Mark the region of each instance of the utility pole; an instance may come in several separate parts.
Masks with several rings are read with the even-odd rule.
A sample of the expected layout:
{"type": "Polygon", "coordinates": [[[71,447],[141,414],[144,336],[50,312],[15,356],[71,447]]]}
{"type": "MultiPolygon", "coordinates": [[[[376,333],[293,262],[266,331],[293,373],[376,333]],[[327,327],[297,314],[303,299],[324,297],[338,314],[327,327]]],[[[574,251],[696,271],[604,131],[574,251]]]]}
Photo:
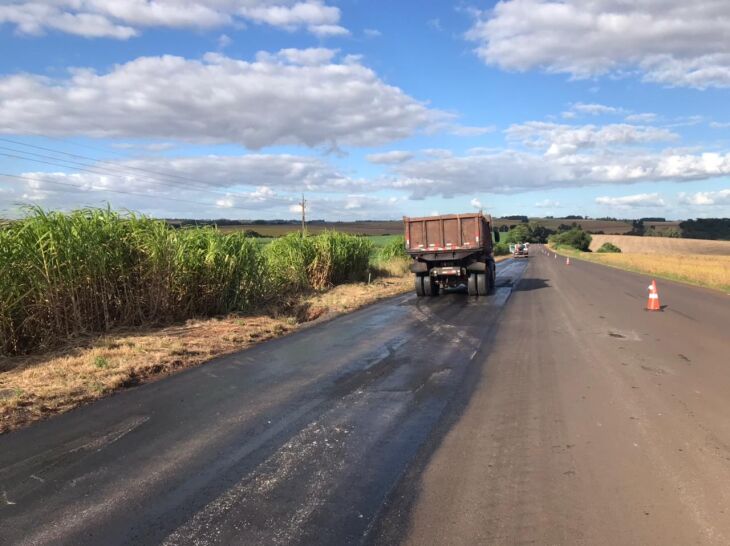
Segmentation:
{"type": "Polygon", "coordinates": [[[306,206],[307,202],[304,197],[304,194],[302,194],[302,199],[300,203],[299,204],[301,208],[302,216],[302,235],[306,235],[306,206]]]}

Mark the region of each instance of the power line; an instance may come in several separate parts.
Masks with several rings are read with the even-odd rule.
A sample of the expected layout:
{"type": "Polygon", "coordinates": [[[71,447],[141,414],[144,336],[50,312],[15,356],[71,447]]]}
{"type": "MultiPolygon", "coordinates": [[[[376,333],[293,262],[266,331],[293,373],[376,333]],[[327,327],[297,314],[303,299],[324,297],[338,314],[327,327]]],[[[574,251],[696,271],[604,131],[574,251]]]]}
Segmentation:
{"type": "MultiPolygon", "coordinates": [[[[65,152],[51,148],[29,144],[11,139],[0,137],[0,141],[6,142],[63,155],[79,158],[94,162],[92,165],[71,160],[0,146],[1,149],[52,160],[56,162],[61,161],[66,164],[62,164],[45,162],[45,164],[58,167],[75,169],[94,174],[99,174],[121,178],[120,175],[102,166],[97,163],[105,163],[110,165],[116,170],[121,172],[133,170],[166,176],[192,182],[194,184],[193,189],[206,192],[215,193],[228,197],[234,196],[248,199],[249,195],[239,192],[227,190],[219,190],[212,188],[215,184],[210,184],[191,178],[152,170],[129,166],[123,166],[111,161],[100,160],[86,156],[65,152]],[[84,170],[89,168],[94,171],[84,170]]],[[[135,173],[130,173],[140,181],[169,186],[178,189],[182,188],[179,184],[155,178],[144,178],[135,173]]],[[[15,158],[30,161],[43,162],[31,158],[14,156],[15,158]]]]}
{"type": "MultiPolygon", "coordinates": [[[[72,169],[97,175],[114,177],[124,181],[124,171],[136,177],[138,181],[168,186],[178,190],[183,189],[190,189],[202,192],[213,193],[228,197],[241,197],[249,200],[250,195],[239,192],[213,189],[207,184],[198,180],[184,176],[131,166],[124,166],[111,161],[102,160],[78,154],[74,154],[51,148],[0,137],[0,141],[76,158],[92,161],[92,164],[17,149],[0,146],[0,149],[24,154],[24,156],[2,153],[0,155],[11,158],[34,162],[66,169],[72,169]],[[196,186],[187,185],[182,187],[176,183],[154,178],[143,178],[135,173],[130,173],[130,170],[144,172],[191,182],[196,186]],[[119,172],[110,171],[109,168],[99,166],[98,163],[105,163],[110,165],[119,172]],[[30,158],[29,155],[46,159],[45,160],[30,158]]],[[[151,197],[150,195],[119,190],[99,189],[98,191],[105,191],[123,194],[151,197]]],[[[159,196],[164,199],[199,204],[199,202],[159,196]]],[[[251,210],[245,208],[232,206],[227,208],[241,210],[251,210]]],[[[65,183],[65,185],[82,189],[84,188],[65,183]]],[[[64,185],[63,183],[46,180],[49,182],[64,185]]],[[[86,147],[105,151],[100,148],[86,146],[86,147]]],[[[24,178],[31,181],[36,179],[24,178]]],[[[18,179],[17,175],[12,175],[18,179]]]]}
{"type": "MultiPolygon", "coordinates": [[[[108,192],[127,195],[138,196],[149,198],[151,197],[190,204],[209,206],[216,206],[213,204],[170,197],[154,194],[152,195],[148,194],[103,188],[97,188],[93,187],[87,188],[73,184],[46,179],[40,180],[33,178],[20,175],[16,175],[0,172],[0,176],[26,181],[39,182],[39,181],[73,188],[81,190],[108,192]]],[[[229,208],[240,210],[250,210],[240,207],[233,206],[229,208]]]]}
{"type": "MultiPolygon", "coordinates": [[[[17,149],[8,147],[0,146],[0,150],[5,150],[23,154],[27,156],[31,155],[37,157],[53,160],[54,161],[44,161],[28,157],[0,153],[0,155],[53,166],[78,170],[89,173],[122,178],[124,172],[116,173],[106,168],[75,161],[17,149]]],[[[192,189],[228,196],[235,195],[243,197],[249,197],[239,192],[222,191],[211,188],[207,185],[198,183],[198,187],[193,186],[192,189]]],[[[189,189],[190,186],[182,188],[180,184],[166,181],[148,178],[143,178],[138,175],[134,174],[138,181],[169,186],[178,189],[189,189]]]]}
{"type": "MultiPolygon", "coordinates": [[[[107,163],[119,168],[143,172],[189,181],[195,183],[200,183],[198,180],[180,175],[156,171],[139,167],[129,166],[123,167],[111,161],[89,157],[83,155],[66,152],[51,148],[25,143],[23,142],[5,138],[0,138],[0,141],[2,141],[45,151],[49,151],[54,153],[68,156],[95,162],[96,163],[107,163]]],[[[102,151],[100,148],[96,148],[102,151]]]]}

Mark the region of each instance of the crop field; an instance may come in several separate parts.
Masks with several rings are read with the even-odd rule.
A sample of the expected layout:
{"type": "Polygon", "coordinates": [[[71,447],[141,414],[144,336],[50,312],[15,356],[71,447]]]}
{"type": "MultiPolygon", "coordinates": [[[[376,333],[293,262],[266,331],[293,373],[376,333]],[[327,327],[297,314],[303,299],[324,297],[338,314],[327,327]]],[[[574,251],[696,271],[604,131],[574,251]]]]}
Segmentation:
{"type": "MultiPolygon", "coordinates": [[[[331,230],[349,234],[375,236],[380,235],[393,235],[402,234],[404,224],[400,221],[364,221],[362,222],[343,222],[309,223],[306,228],[309,233],[316,234],[331,230]]],[[[241,231],[254,231],[264,237],[279,237],[289,233],[301,231],[301,226],[297,224],[244,224],[229,226],[220,226],[219,230],[225,233],[241,231]]]]}
{"type": "MultiPolygon", "coordinates": [[[[250,311],[297,294],[368,278],[372,257],[380,255],[368,238],[330,231],[304,238],[295,233],[274,239],[264,246],[240,232],[225,234],[213,228],[170,229],[165,222],[132,215],[124,216],[108,210],[86,210],[69,213],[46,213],[37,208],[30,216],[0,231],[0,268],[5,272],[0,280],[0,354],[16,354],[52,347],[62,341],[85,334],[106,332],[115,328],[145,325],[162,325],[191,318],[250,311]]],[[[388,241],[383,239],[377,242],[385,249],[388,241]]]]}
{"type": "Polygon", "coordinates": [[[730,256],[730,241],[652,237],[642,237],[611,235],[593,235],[590,249],[595,252],[604,243],[609,242],[619,247],[624,254],[629,253],[676,255],[711,255],[730,256]]]}
{"type": "MultiPolygon", "coordinates": [[[[403,222],[399,221],[379,221],[310,223],[307,228],[310,233],[320,233],[327,230],[334,230],[346,233],[374,236],[398,235],[403,233],[403,222]]],[[[630,223],[626,222],[607,220],[572,220],[545,218],[532,218],[531,221],[536,221],[548,228],[555,230],[562,224],[570,225],[572,222],[576,222],[582,226],[585,231],[613,234],[624,234],[630,231],[632,227],[630,223]]],[[[222,232],[227,233],[239,231],[253,231],[265,237],[278,237],[288,233],[301,231],[301,227],[296,224],[275,225],[257,224],[218,227],[222,232]]],[[[679,222],[646,222],[645,227],[660,230],[672,228],[678,228],[679,222]]],[[[494,219],[494,227],[513,226],[519,224],[519,220],[494,219]]]]}
{"type": "Polygon", "coordinates": [[[622,254],[597,254],[591,256],[591,260],[602,264],[669,279],[730,292],[730,256],[726,255],[709,256],[705,255],[655,254],[622,254]]]}
{"type": "Polygon", "coordinates": [[[562,247],[559,252],[590,261],[622,269],[724,291],[730,293],[730,241],[723,241],[653,237],[593,235],[590,247],[593,252],[581,252],[562,247]],[[599,253],[595,252],[604,242],[609,242],[621,248],[621,253],[599,253]]]}

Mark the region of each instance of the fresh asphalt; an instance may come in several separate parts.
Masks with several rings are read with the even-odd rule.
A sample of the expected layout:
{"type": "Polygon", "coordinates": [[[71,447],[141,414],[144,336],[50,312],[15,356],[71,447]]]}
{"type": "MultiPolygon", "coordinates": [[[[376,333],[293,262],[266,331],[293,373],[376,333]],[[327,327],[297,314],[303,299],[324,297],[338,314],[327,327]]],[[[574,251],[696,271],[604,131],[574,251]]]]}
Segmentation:
{"type": "Polygon", "coordinates": [[[650,278],[584,262],[566,263],[534,249],[532,258],[499,263],[496,295],[483,299],[452,292],[432,299],[400,296],[154,383],[144,385],[0,438],[0,544],[402,544],[730,544],[730,295],[658,280],[663,312],[644,312],[650,278]]]}
{"type": "Polygon", "coordinates": [[[417,298],[409,293],[153,383],[138,387],[0,438],[0,544],[336,544],[359,543],[368,537],[388,495],[437,426],[484,349],[483,345],[528,263],[509,260],[499,264],[496,295],[486,298],[471,298],[463,293],[449,293],[437,298],[417,298]]]}

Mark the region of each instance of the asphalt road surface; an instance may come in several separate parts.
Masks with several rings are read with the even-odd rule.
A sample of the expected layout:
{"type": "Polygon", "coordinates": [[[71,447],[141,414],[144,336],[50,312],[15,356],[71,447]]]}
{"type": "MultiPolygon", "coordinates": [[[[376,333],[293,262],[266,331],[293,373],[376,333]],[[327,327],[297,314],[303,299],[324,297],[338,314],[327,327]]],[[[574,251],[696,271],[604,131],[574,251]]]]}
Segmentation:
{"type": "Polygon", "coordinates": [[[730,544],[730,295],[658,281],[664,312],[644,312],[649,278],[579,261],[572,264],[536,252],[528,261],[508,261],[498,266],[498,292],[491,298],[472,298],[457,292],[434,298],[398,297],[162,380],[121,393],[91,405],[0,438],[0,544],[613,544],[730,544]]]}

